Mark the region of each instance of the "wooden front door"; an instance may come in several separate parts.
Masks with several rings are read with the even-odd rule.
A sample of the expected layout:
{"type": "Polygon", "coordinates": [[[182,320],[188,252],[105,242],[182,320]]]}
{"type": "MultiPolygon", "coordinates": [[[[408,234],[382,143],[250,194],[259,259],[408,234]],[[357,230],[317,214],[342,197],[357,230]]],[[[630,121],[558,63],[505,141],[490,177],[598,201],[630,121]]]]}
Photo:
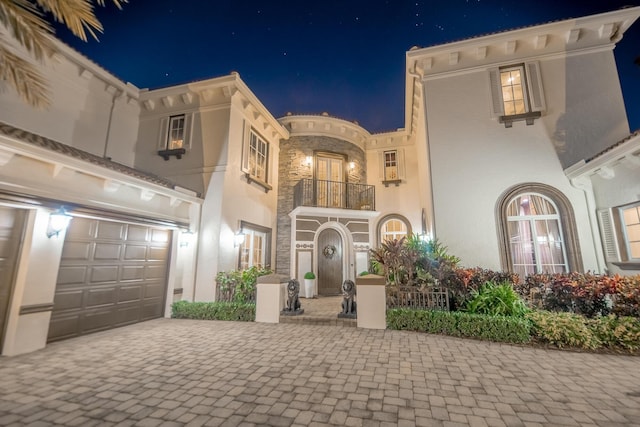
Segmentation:
{"type": "Polygon", "coordinates": [[[322,296],[337,295],[341,294],[341,288],[343,280],[343,244],[341,236],[336,230],[330,229],[324,229],[318,237],[317,253],[318,261],[318,294],[322,296]],[[333,252],[332,256],[330,252],[333,252]]]}

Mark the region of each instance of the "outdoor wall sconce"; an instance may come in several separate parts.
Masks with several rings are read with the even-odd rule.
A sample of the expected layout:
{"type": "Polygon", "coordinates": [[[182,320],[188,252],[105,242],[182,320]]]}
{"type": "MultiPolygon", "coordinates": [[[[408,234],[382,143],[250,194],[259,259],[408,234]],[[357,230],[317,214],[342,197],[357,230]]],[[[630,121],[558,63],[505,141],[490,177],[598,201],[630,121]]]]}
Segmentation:
{"type": "Polygon", "coordinates": [[[72,217],[65,211],[64,207],[60,207],[59,209],[49,214],[49,220],[46,234],[49,239],[53,236],[58,236],[60,232],[61,232],[67,228],[72,217]]]}
{"type": "Polygon", "coordinates": [[[311,167],[313,161],[313,157],[311,156],[306,156],[305,164],[307,167],[311,167]]]}
{"type": "Polygon", "coordinates": [[[186,231],[182,231],[180,239],[180,247],[187,247],[193,242],[194,238],[194,234],[193,232],[189,230],[184,230],[186,231]]]}
{"type": "Polygon", "coordinates": [[[239,230],[235,235],[234,233],[234,247],[238,247],[244,243],[245,239],[245,234],[241,231],[243,230],[239,230]]]}
{"type": "Polygon", "coordinates": [[[355,163],[356,162],[352,161],[350,162],[349,163],[349,169],[351,170],[355,169],[355,163]]]}

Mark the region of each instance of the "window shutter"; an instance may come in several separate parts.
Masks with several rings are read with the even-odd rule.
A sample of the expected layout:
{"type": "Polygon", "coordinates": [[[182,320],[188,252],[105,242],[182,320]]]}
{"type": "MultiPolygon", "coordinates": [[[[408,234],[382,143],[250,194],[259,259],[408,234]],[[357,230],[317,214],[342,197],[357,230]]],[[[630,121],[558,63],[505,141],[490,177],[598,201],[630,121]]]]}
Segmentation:
{"type": "Polygon", "coordinates": [[[241,168],[242,172],[249,173],[249,151],[250,133],[250,129],[248,123],[243,119],[242,143],[242,151],[241,168]]]}
{"type": "Polygon", "coordinates": [[[378,162],[379,174],[379,178],[382,182],[385,178],[384,173],[385,169],[384,156],[384,151],[380,151],[378,154],[378,162]]]}
{"type": "Polygon", "coordinates": [[[611,209],[604,209],[597,212],[605,257],[606,261],[615,262],[620,261],[620,257],[617,238],[613,218],[613,214],[611,209]]]}
{"type": "Polygon", "coordinates": [[[168,130],[169,122],[169,117],[165,117],[161,119],[160,124],[158,140],[158,148],[159,150],[163,150],[167,149],[168,130]]]}
{"type": "Polygon", "coordinates": [[[405,162],[404,149],[399,149],[396,151],[397,155],[397,162],[398,174],[398,178],[403,180],[406,179],[405,174],[406,167],[405,166],[405,162]]]}
{"type": "Polygon", "coordinates": [[[530,102],[532,111],[543,111],[546,109],[546,105],[544,95],[539,64],[538,62],[526,62],[527,81],[528,89],[530,96],[530,102]]]}
{"type": "Polygon", "coordinates": [[[500,73],[498,68],[493,68],[489,70],[489,78],[491,97],[491,116],[493,117],[504,116],[504,105],[502,99],[500,77],[500,73]]]}
{"type": "Polygon", "coordinates": [[[194,113],[190,113],[185,115],[185,121],[184,140],[184,145],[183,145],[185,149],[190,149],[192,144],[191,145],[193,132],[194,113]]]}

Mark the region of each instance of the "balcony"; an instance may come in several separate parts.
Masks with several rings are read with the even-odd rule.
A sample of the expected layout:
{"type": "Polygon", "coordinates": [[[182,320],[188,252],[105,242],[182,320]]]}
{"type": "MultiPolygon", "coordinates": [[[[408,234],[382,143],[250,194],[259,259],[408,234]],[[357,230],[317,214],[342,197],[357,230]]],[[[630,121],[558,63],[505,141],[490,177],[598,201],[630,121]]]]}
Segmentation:
{"type": "Polygon", "coordinates": [[[303,179],[296,184],[294,188],[294,209],[300,206],[330,208],[373,211],[375,210],[375,187],[370,185],[321,180],[307,179],[303,179]]]}

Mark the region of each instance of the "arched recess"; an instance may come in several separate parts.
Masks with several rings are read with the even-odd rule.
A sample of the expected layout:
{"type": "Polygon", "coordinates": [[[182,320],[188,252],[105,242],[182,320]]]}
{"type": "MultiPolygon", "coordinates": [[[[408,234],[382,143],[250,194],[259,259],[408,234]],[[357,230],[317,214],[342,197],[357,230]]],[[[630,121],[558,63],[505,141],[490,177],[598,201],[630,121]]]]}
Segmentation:
{"type": "Polygon", "coordinates": [[[406,235],[408,236],[412,235],[412,229],[410,221],[405,217],[399,214],[388,214],[383,217],[378,221],[377,228],[377,241],[379,246],[383,242],[384,230],[385,226],[392,221],[399,221],[405,225],[406,229],[406,235]]]}
{"type": "Polygon", "coordinates": [[[506,271],[513,271],[513,260],[508,224],[508,206],[516,197],[526,194],[538,194],[552,201],[557,209],[562,232],[569,271],[583,272],[583,263],[580,250],[574,212],[570,201],[564,194],[555,188],[541,183],[522,183],[507,189],[499,198],[496,204],[495,214],[499,244],[500,256],[502,269],[506,271]]]}

